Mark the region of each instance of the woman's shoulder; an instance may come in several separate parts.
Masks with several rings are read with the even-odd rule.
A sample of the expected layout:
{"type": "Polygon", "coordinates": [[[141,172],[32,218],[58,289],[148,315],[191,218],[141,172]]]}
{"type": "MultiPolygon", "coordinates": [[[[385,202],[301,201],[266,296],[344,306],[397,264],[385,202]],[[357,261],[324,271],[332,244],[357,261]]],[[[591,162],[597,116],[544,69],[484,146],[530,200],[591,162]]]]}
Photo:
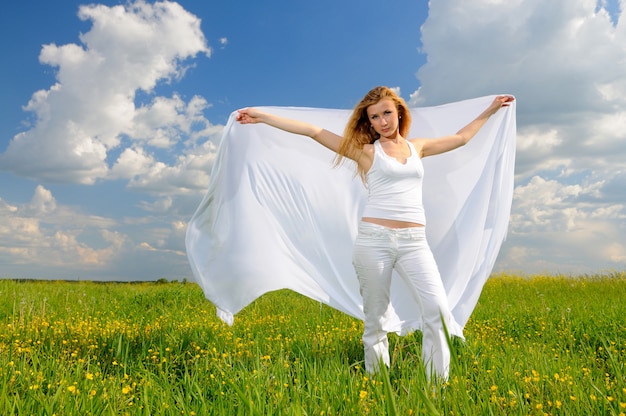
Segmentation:
{"type": "Polygon", "coordinates": [[[412,138],[407,140],[408,142],[412,144],[418,154],[421,154],[424,144],[428,139],[422,138],[412,138]]]}
{"type": "Polygon", "coordinates": [[[374,144],[364,144],[361,152],[357,162],[362,168],[366,172],[369,170],[373,163],[375,153],[374,144]]]}
{"type": "Polygon", "coordinates": [[[424,141],[428,140],[429,139],[421,138],[411,138],[406,140],[408,141],[415,146],[421,146],[424,141]]]}
{"type": "Polygon", "coordinates": [[[375,153],[375,144],[376,142],[369,144],[364,144],[363,147],[363,152],[371,156],[373,156],[375,153]]]}

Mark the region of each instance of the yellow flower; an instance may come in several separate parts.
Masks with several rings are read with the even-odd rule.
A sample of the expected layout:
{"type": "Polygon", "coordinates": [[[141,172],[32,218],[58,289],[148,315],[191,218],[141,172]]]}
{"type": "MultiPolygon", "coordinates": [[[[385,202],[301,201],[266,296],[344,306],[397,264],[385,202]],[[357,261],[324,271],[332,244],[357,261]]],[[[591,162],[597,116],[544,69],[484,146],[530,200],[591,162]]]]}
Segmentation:
{"type": "Polygon", "coordinates": [[[93,380],[94,378],[93,374],[88,372],[87,374],[86,372],[86,378],[89,380],[93,380]]]}
{"type": "Polygon", "coordinates": [[[76,391],[76,387],[75,385],[71,385],[67,387],[67,390],[71,393],[75,393],[76,391]]]}
{"type": "Polygon", "coordinates": [[[122,388],[122,393],[124,394],[128,394],[131,390],[130,386],[126,386],[122,388]]]}
{"type": "Polygon", "coordinates": [[[367,391],[361,390],[359,396],[362,399],[364,399],[367,395],[368,394],[367,391]]]}

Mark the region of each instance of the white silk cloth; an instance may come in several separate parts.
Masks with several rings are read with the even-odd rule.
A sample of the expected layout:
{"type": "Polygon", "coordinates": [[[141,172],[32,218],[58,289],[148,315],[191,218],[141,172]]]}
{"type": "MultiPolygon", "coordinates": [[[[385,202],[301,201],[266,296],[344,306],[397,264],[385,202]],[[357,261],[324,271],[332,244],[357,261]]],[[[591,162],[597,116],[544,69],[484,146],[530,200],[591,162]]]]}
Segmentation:
{"type": "MultiPolygon", "coordinates": [[[[307,137],[290,134],[263,124],[241,125],[235,121],[233,112],[225,128],[212,171],[207,193],[189,223],[186,236],[187,255],[195,278],[208,300],[216,306],[218,317],[232,325],[234,315],[265,292],[287,288],[363,320],[362,305],[358,282],[352,264],[352,247],[367,192],[350,161],[337,168],[333,167],[334,153],[307,137]]],[[[512,200],[516,129],[514,101],[511,106],[499,110],[466,146],[444,154],[425,158],[424,200],[427,222],[427,237],[439,267],[454,320],[449,329],[452,334],[462,337],[462,331],[476,304],[506,235],[512,200]]],[[[494,95],[439,106],[410,109],[413,119],[410,137],[436,137],[454,133],[482,112],[493,101],[494,95]]],[[[392,286],[390,308],[394,309],[384,327],[389,332],[406,333],[421,328],[420,310],[400,276],[394,276],[392,286]]],[[[342,133],[352,110],[264,107],[270,113],[312,123],[338,134],[342,133]]]]}

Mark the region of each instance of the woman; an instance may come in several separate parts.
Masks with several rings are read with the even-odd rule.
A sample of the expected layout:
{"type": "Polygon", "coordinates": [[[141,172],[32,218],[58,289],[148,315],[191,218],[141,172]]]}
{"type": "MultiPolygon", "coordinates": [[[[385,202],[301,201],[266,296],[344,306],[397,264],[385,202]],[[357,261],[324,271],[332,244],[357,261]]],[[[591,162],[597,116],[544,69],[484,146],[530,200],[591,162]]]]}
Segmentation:
{"type": "Polygon", "coordinates": [[[356,106],[345,129],[343,137],[311,124],[275,116],[252,108],[239,110],[236,120],[243,124],[263,123],[291,133],[309,136],[337,154],[337,165],[346,157],[356,162],[357,172],[368,187],[368,199],[361,219],[353,253],[353,262],[359,281],[365,319],[363,338],[366,372],[376,372],[381,362],[389,367],[389,358],[387,334],[382,325],[389,306],[391,278],[393,269],[405,280],[422,312],[423,328],[422,358],[429,378],[448,379],[450,353],[443,324],[452,321],[447,299],[437,266],[425,237],[425,218],[422,200],[422,187],[423,169],[421,158],[444,153],[464,145],[470,141],[491,116],[501,108],[510,105],[514,98],[510,96],[499,96],[476,118],[455,134],[433,139],[406,139],[410,128],[411,117],[405,101],[388,87],[375,87],[356,106]]]}

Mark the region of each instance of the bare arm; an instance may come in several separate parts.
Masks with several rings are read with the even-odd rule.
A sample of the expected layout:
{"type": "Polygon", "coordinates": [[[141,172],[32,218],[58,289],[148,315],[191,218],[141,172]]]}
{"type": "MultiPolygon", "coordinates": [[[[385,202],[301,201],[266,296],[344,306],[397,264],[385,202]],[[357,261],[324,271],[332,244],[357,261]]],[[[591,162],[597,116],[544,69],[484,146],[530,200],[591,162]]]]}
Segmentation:
{"type": "Polygon", "coordinates": [[[343,137],[309,123],[277,116],[272,114],[260,111],[254,108],[247,108],[239,110],[236,120],[242,124],[250,124],[263,123],[287,132],[306,136],[310,137],[329,149],[337,153],[343,137]]]}
{"type": "Polygon", "coordinates": [[[440,137],[435,139],[416,139],[411,141],[415,144],[421,157],[431,156],[447,152],[462,146],[468,143],[484,125],[491,116],[497,112],[500,108],[509,106],[514,99],[512,96],[497,96],[489,107],[482,112],[478,117],[462,128],[454,135],[440,137]]]}

